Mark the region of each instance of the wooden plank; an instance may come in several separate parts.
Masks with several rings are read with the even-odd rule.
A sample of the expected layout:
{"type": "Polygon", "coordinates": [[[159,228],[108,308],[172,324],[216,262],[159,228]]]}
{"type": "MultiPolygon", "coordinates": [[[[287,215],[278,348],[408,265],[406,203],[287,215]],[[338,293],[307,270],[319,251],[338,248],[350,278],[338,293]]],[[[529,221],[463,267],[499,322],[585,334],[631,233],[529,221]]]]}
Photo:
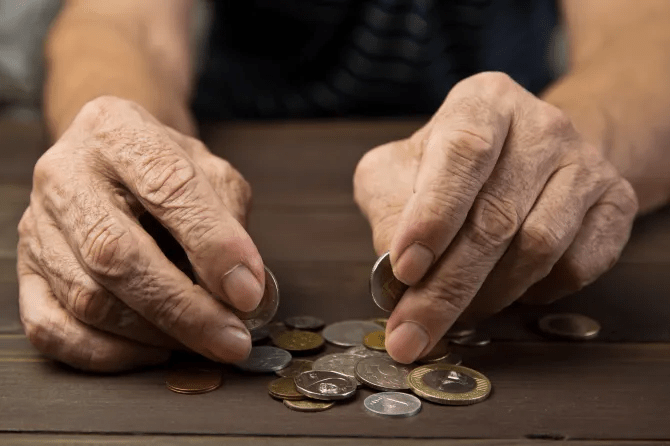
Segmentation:
{"type": "Polygon", "coordinates": [[[400,421],[369,415],[361,404],[370,391],[361,389],[355,399],[322,413],[308,414],[292,412],[267,395],[266,386],[273,376],[252,376],[225,366],[224,387],[210,394],[189,396],[175,394],[164,388],[164,370],[155,369],[117,376],[84,374],[51,363],[35,362],[0,362],[0,431],[208,435],[212,434],[290,436],[409,438],[497,438],[501,439],[550,438],[617,440],[639,439],[652,440],[670,439],[670,425],[666,422],[670,408],[670,344],[631,344],[627,345],[497,342],[485,348],[468,350],[463,362],[488,376],[494,388],[491,398],[480,404],[464,407],[447,407],[426,403],[418,416],[400,421]]]}
{"type": "MultiPolygon", "coordinates": [[[[379,438],[340,438],[300,437],[216,436],[173,436],[153,435],[149,436],[117,435],[80,435],[32,434],[0,434],[0,442],[5,446],[69,445],[134,446],[156,445],[161,446],[253,446],[267,445],[284,446],[379,446],[380,442],[379,438]]],[[[451,446],[547,446],[547,440],[526,440],[452,440],[447,443],[451,446]]],[[[657,446],[668,445],[670,442],[642,441],[565,441],[566,446],[657,446]]],[[[445,446],[445,440],[417,439],[384,439],[383,446],[445,446]]]]}

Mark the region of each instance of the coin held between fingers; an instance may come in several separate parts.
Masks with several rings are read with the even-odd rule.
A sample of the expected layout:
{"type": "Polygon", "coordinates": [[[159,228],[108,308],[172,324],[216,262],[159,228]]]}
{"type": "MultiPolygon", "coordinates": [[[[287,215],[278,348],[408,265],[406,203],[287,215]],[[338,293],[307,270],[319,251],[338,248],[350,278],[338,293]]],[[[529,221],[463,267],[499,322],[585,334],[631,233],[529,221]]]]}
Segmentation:
{"type": "Polygon", "coordinates": [[[386,347],[388,352],[396,361],[407,364],[414,362],[425,349],[430,341],[427,331],[417,323],[410,321],[406,321],[394,329],[386,339],[386,347]]]}
{"type": "Polygon", "coordinates": [[[261,301],[264,290],[257,278],[253,274],[244,264],[239,264],[224,275],[223,282],[223,288],[227,296],[235,306],[242,311],[251,311],[255,309],[261,301]]]}
{"type": "Polygon", "coordinates": [[[426,247],[418,243],[413,243],[402,253],[393,266],[393,272],[396,278],[405,284],[410,286],[419,282],[427,272],[434,260],[434,254],[426,247]]]}

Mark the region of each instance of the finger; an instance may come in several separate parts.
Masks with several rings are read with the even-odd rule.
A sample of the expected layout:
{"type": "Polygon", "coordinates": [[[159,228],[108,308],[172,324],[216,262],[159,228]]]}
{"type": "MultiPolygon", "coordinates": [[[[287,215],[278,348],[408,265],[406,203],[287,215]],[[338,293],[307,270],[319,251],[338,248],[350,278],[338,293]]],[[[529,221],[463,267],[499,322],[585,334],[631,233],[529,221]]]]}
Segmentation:
{"type": "MultiPolygon", "coordinates": [[[[435,260],[440,257],[461,227],[475,198],[496,164],[512,120],[512,104],[501,102],[499,98],[505,96],[499,83],[469,81],[454,87],[431,123],[431,132],[426,140],[413,194],[405,206],[390,248],[391,261],[396,277],[408,285],[414,285],[423,277],[435,260]]],[[[504,89],[514,88],[505,82],[504,89]]]]}
{"type": "Polygon", "coordinates": [[[616,263],[629,237],[638,207],[637,198],[630,184],[624,180],[620,180],[608,189],[596,203],[585,215],[582,227],[567,250],[554,266],[548,276],[528,289],[519,301],[534,304],[547,304],[581,289],[594,281],[616,263]]]}
{"type": "Polygon", "coordinates": [[[19,301],[21,318],[27,337],[34,346],[45,355],[79,369],[97,372],[118,372],[145,366],[156,365],[166,362],[170,356],[169,350],[147,346],[97,330],[87,326],[69,315],[53,296],[46,280],[34,273],[19,275],[19,301]]]}
{"type": "Polygon", "coordinates": [[[78,229],[68,233],[68,242],[82,267],[93,279],[159,329],[193,350],[216,361],[233,362],[246,358],[251,346],[250,335],[242,323],[213,296],[201,287],[195,284],[171,262],[163,254],[155,242],[136,221],[111,205],[109,201],[83,186],[79,188],[81,193],[69,201],[70,205],[61,216],[64,220],[63,226],[78,229]]]}
{"type": "Polygon", "coordinates": [[[48,222],[40,222],[35,225],[35,234],[40,247],[29,250],[38,253],[36,260],[54,295],[67,312],[85,324],[107,332],[149,345],[171,349],[181,349],[180,344],[144,319],[138,313],[98,284],[81,266],[62,235],[48,222]]]}
{"type": "Polygon", "coordinates": [[[126,186],[147,210],[165,226],[185,250],[197,276],[203,280],[209,291],[226,299],[241,311],[250,311],[256,308],[263,295],[265,276],[261,257],[251,239],[244,229],[229,211],[206,177],[202,170],[151,116],[140,108],[136,106],[138,115],[133,117],[125,108],[123,115],[127,121],[110,129],[101,128],[97,133],[113,132],[114,141],[104,141],[98,149],[102,162],[96,174],[111,175],[113,179],[126,186]]]}
{"type": "Polygon", "coordinates": [[[576,236],[587,211],[613,182],[615,173],[612,168],[608,173],[597,174],[593,171],[578,164],[571,164],[558,170],[550,179],[517,233],[511,245],[486,279],[482,287],[459,319],[475,323],[485,319],[500,311],[520,297],[529,287],[548,275],[554,265],[565,252],[576,236]]]}

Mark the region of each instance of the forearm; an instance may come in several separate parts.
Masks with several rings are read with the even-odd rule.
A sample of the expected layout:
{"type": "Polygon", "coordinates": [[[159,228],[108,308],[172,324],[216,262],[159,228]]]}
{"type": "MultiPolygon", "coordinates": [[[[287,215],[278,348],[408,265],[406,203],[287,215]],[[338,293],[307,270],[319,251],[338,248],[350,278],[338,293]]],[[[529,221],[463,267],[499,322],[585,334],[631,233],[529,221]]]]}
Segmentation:
{"type": "Polygon", "coordinates": [[[570,73],[551,87],[543,96],[545,100],[558,106],[569,114],[578,130],[589,140],[601,147],[606,156],[633,186],[638,196],[641,213],[647,212],[670,202],[670,81],[670,35],[665,19],[648,24],[642,29],[630,29],[593,54],[590,59],[573,68],[570,73]]]}
{"type": "MultiPolygon", "coordinates": [[[[162,122],[184,133],[193,134],[194,128],[188,105],[191,79],[188,54],[178,54],[174,57],[161,58],[147,40],[147,32],[142,32],[142,24],[131,23],[125,24],[106,18],[66,9],[58,19],[48,37],[46,48],[47,70],[44,95],[45,118],[52,137],[56,138],[62,134],[85,103],[101,95],[112,95],[132,100],[145,108],[162,122]]],[[[177,44],[177,53],[184,53],[177,44]]]]}

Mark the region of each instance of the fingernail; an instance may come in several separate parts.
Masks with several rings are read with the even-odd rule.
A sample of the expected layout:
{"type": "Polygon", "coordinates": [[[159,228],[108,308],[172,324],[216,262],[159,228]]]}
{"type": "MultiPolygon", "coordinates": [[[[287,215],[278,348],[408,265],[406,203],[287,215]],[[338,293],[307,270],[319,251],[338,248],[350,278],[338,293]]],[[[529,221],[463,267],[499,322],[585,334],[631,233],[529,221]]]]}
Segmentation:
{"type": "Polygon", "coordinates": [[[211,349],[212,353],[220,360],[226,362],[233,362],[246,359],[251,349],[251,337],[247,330],[233,326],[226,326],[214,340],[214,344],[211,349]]]}
{"type": "Polygon", "coordinates": [[[386,339],[386,348],[391,357],[398,362],[408,364],[414,362],[426,348],[429,342],[430,338],[426,330],[417,323],[409,321],[403,323],[394,329],[386,339]]]}
{"type": "Polygon", "coordinates": [[[393,269],[394,274],[401,282],[411,286],[419,282],[423,277],[431,266],[434,260],[434,255],[428,248],[418,243],[414,243],[407,248],[400,256],[396,262],[393,269]]]}
{"type": "Polygon", "coordinates": [[[261,301],[264,291],[259,282],[250,270],[244,264],[239,264],[225,275],[223,281],[223,289],[227,296],[235,307],[240,310],[246,312],[254,310],[261,301]]]}

